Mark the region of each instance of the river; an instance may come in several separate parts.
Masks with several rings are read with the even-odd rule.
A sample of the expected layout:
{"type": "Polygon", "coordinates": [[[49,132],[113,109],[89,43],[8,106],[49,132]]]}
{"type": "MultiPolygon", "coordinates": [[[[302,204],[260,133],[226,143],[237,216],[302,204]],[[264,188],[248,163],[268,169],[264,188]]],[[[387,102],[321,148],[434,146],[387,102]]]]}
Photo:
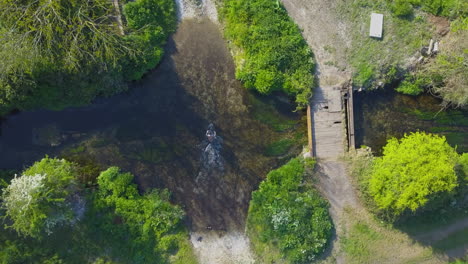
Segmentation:
{"type": "Polygon", "coordinates": [[[301,151],[301,145],[292,146],[279,157],[264,154],[269,145],[282,139],[294,136],[299,139],[305,130],[299,115],[292,113],[294,106],[288,103],[286,98],[277,95],[261,98],[244,89],[234,76],[234,64],[217,24],[205,19],[184,19],[179,25],[177,32],[168,41],[165,57],[159,66],[139,81],[131,84],[131,89],[126,93],[106,99],[100,99],[88,106],[55,112],[42,110],[16,113],[1,120],[0,150],[0,168],[20,170],[45,156],[74,157],[78,156],[94,162],[103,169],[110,166],[118,166],[135,174],[138,185],[142,192],[156,187],[169,189],[173,195],[173,200],[184,208],[188,216],[188,223],[192,230],[222,230],[243,229],[251,193],[270,170],[301,151]],[[203,160],[207,146],[205,133],[210,122],[214,125],[217,135],[222,138],[219,164],[212,165],[203,160]]]}
{"type": "Polygon", "coordinates": [[[389,89],[366,92],[355,92],[354,101],[356,146],[358,147],[362,145],[369,146],[375,154],[380,155],[383,147],[388,139],[392,137],[400,138],[406,133],[417,131],[423,131],[445,136],[448,142],[452,146],[457,146],[457,152],[468,152],[468,111],[459,109],[447,109],[440,111],[442,108],[441,100],[429,94],[424,94],[417,96],[411,96],[400,94],[389,88],[389,89]]]}

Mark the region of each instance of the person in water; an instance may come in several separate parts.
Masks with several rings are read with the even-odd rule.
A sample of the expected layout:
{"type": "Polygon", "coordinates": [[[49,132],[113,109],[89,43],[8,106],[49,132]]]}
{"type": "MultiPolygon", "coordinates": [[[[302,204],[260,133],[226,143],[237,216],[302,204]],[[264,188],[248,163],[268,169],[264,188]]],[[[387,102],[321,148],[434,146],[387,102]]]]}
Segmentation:
{"type": "Polygon", "coordinates": [[[215,125],[211,124],[208,126],[208,130],[206,132],[206,136],[209,142],[212,142],[215,138],[216,140],[216,131],[214,130],[214,126],[215,125]]]}

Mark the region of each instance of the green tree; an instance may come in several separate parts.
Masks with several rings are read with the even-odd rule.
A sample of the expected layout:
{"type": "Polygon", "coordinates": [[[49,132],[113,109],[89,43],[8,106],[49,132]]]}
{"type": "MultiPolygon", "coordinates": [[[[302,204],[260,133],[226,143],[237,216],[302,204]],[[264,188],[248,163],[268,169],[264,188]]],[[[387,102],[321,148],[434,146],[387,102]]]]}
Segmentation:
{"type": "Polygon", "coordinates": [[[2,201],[2,208],[5,209],[6,216],[13,221],[11,227],[16,230],[19,234],[39,238],[45,233],[50,234],[60,225],[73,223],[79,217],[72,208],[72,196],[76,194],[77,188],[74,179],[75,170],[74,165],[62,159],[54,159],[46,157],[25,170],[20,177],[15,177],[11,182],[9,186],[3,190],[2,201]]]}
{"type": "MultiPolygon", "coordinates": [[[[277,248],[283,258],[292,263],[309,263],[322,253],[331,234],[332,225],[328,210],[328,204],[314,188],[303,183],[304,161],[296,157],[280,168],[272,171],[267,175],[267,179],[261,183],[259,189],[253,193],[249,208],[247,223],[247,230],[257,253],[264,262],[275,261],[279,259],[268,259],[269,252],[263,252],[261,248],[277,248]]],[[[306,162],[309,170],[314,166],[314,162],[306,162]]]]}
{"type": "Polygon", "coordinates": [[[409,210],[413,212],[431,202],[445,197],[452,192],[457,185],[457,177],[454,169],[459,159],[458,155],[454,149],[447,143],[445,137],[417,132],[405,136],[400,140],[393,138],[389,140],[387,144],[383,149],[383,156],[375,159],[373,171],[368,182],[369,186],[369,192],[378,208],[387,213],[390,218],[395,218],[409,210]]]}
{"type": "Polygon", "coordinates": [[[110,210],[111,215],[115,215],[121,219],[130,232],[128,237],[134,256],[134,263],[146,263],[150,262],[165,263],[171,254],[178,251],[179,247],[183,245],[185,231],[180,224],[184,216],[184,212],[177,206],[172,205],[169,201],[169,192],[166,190],[155,190],[144,195],[139,194],[135,184],[133,182],[133,174],[120,172],[120,169],[113,166],[100,174],[98,178],[99,189],[94,199],[95,205],[102,210],[110,210]]]}
{"type": "Polygon", "coordinates": [[[125,81],[139,79],[148,70],[156,66],[162,57],[165,41],[169,34],[175,30],[176,24],[175,2],[171,0],[140,0],[132,1],[124,5],[124,27],[125,35],[122,35],[115,17],[116,11],[111,1],[103,0],[92,1],[64,0],[51,1],[43,0],[28,0],[22,1],[0,0],[0,43],[2,47],[0,51],[0,114],[4,114],[13,109],[29,109],[39,107],[45,107],[51,109],[61,109],[65,107],[89,103],[97,96],[108,96],[122,91],[127,88],[125,81]]]}
{"type": "Polygon", "coordinates": [[[236,53],[236,78],[242,81],[246,88],[254,89],[263,94],[268,94],[274,91],[282,91],[296,98],[296,102],[299,107],[306,105],[312,93],[312,89],[315,85],[314,76],[315,63],[312,52],[303,38],[299,29],[289,16],[279,1],[265,0],[227,0],[222,3],[220,10],[220,17],[225,25],[225,35],[239,49],[236,53]]]}

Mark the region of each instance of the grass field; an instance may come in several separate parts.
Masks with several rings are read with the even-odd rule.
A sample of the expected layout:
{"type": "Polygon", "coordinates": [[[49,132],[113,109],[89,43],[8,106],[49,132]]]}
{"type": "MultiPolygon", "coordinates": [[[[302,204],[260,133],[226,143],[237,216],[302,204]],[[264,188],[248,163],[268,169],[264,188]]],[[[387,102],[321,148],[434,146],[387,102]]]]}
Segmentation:
{"type": "Polygon", "coordinates": [[[430,26],[427,20],[427,15],[421,12],[416,12],[413,17],[405,18],[400,18],[391,14],[391,1],[379,0],[347,0],[342,2],[338,10],[339,14],[351,25],[349,34],[352,36],[352,43],[348,58],[352,67],[353,73],[353,84],[359,87],[372,88],[377,82],[390,83],[398,76],[405,67],[411,57],[415,55],[423,45],[428,45],[430,39],[432,35],[430,26]],[[368,34],[370,19],[370,14],[373,12],[384,14],[383,36],[382,39],[370,38],[368,34]]]}

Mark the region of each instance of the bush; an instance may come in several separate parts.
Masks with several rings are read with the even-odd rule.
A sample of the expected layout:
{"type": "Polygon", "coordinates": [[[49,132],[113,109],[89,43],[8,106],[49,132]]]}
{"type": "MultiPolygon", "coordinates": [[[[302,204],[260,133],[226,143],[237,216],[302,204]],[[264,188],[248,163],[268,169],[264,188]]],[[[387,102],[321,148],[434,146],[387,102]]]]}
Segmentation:
{"type": "Polygon", "coordinates": [[[2,197],[3,201],[2,208],[5,209],[6,215],[14,223],[10,226],[20,234],[40,238],[44,233],[51,234],[57,226],[73,223],[78,217],[72,209],[71,196],[75,194],[77,190],[74,179],[75,170],[73,165],[65,160],[53,159],[46,157],[23,172],[23,176],[17,177],[13,179],[8,187],[4,189],[2,197]]]}
{"type": "MultiPolygon", "coordinates": [[[[161,191],[156,190],[144,195],[139,194],[135,184],[132,183],[134,177],[129,173],[123,173],[116,167],[112,167],[101,173],[98,179],[99,190],[94,199],[97,210],[110,210],[109,213],[118,217],[121,219],[130,232],[127,238],[130,242],[133,263],[147,263],[151,262],[164,263],[168,262],[168,258],[173,252],[177,252],[183,241],[185,232],[181,225],[184,214],[180,207],[169,204],[169,193],[166,189],[161,191]]],[[[115,225],[110,227],[114,229],[115,225]]]]}
{"type": "Polygon", "coordinates": [[[125,65],[125,72],[126,79],[133,80],[139,79],[150,69],[154,68],[162,58],[164,51],[164,45],[166,40],[170,33],[174,32],[176,28],[176,7],[174,1],[164,0],[138,0],[133,2],[129,2],[124,6],[123,11],[128,23],[128,27],[131,33],[125,38],[133,45],[134,49],[140,52],[139,56],[129,58],[128,65],[125,65]]]}
{"type": "Polygon", "coordinates": [[[283,258],[292,263],[308,263],[318,257],[323,251],[331,234],[332,225],[328,210],[328,203],[321,197],[319,193],[310,186],[303,185],[304,162],[296,157],[280,168],[272,171],[267,175],[267,179],[261,183],[259,189],[253,192],[248,214],[247,227],[249,235],[254,244],[254,248],[261,257],[265,258],[265,253],[260,250],[266,244],[279,250],[283,258]]]}
{"type": "Polygon", "coordinates": [[[356,72],[353,77],[353,84],[358,86],[359,87],[368,87],[376,75],[375,70],[373,66],[367,63],[361,63],[358,67],[358,68],[356,72]]]}
{"type": "Polygon", "coordinates": [[[305,106],[308,102],[314,83],[314,67],[313,54],[304,40],[299,29],[289,17],[286,11],[278,1],[266,0],[226,0],[220,8],[220,16],[225,25],[225,35],[230,40],[242,51],[236,55],[236,78],[242,81],[247,88],[254,89],[263,94],[267,94],[279,90],[295,96],[299,106],[305,106]]]}
{"type": "Polygon", "coordinates": [[[424,92],[425,87],[428,87],[431,81],[427,78],[421,75],[417,76],[409,76],[407,75],[405,80],[401,82],[399,86],[396,89],[398,92],[409,95],[414,95],[412,96],[418,95],[424,92]]]}
{"type": "Polygon", "coordinates": [[[460,16],[464,16],[468,15],[468,4],[463,0],[422,0],[422,6],[424,11],[431,13],[438,16],[443,16],[451,18],[455,18],[460,16]]]}
{"type": "Polygon", "coordinates": [[[447,144],[445,137],[417,132],[406,136],[399,140],[394,138],[389,140],[387,144],[383,149],[383,157],[376,158],[373,165],[373,170],[368,182],[369,186],[369,192],[378,208],[384,212],[391,220],[397,218],[407,211],[415,211],[431,203],[437,201],[440,205],[449,197],[453,195],[453,191],[457,184],[457,177],[454,168],[458,161],[459,157],[455,150],[447,144]]]}
{"type": "Polygon", "coordinates": [[[392,7],[392,11],[396,16],[403,17],[407,17],[413,14],[413,8],[411,4],[406,0],[395,0],[392,7]]]}

